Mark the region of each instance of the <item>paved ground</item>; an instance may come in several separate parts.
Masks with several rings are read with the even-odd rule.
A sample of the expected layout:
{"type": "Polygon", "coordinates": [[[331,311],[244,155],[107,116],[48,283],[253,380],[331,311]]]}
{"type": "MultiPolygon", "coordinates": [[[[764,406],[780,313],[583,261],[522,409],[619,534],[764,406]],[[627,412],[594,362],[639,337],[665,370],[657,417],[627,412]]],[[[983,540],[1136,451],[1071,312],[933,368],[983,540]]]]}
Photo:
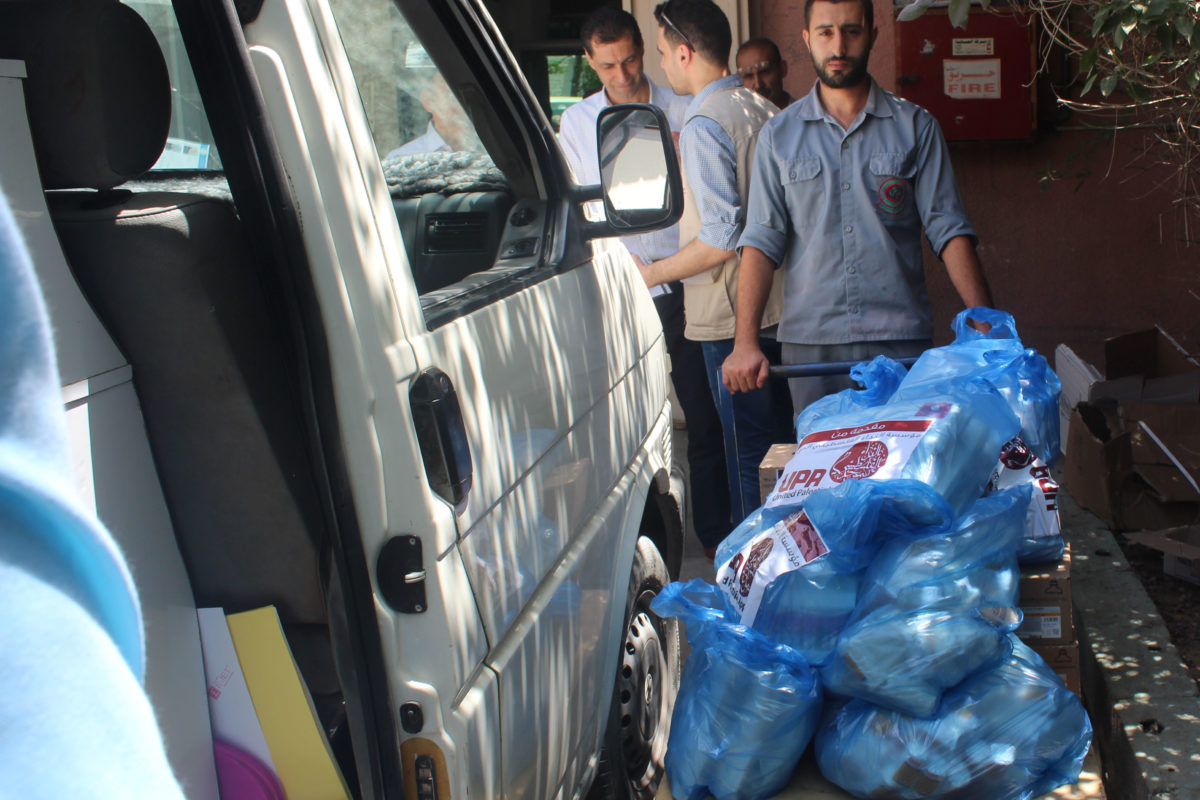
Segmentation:
{"type": "Polygon", "coordinates": [[[1125,559],[1111,532],[1098,517],[1080,509],[1066,493],[1059,493],[1065,535],[1072,544],[1072,591],[1079,624],[1084,695],[1096,730],[1096,741],[1107,775],[1109,795],[1116,800],[1200,800],[1200,700],[1195,682],[1191,679],[1149,597],[1125,559]]]}

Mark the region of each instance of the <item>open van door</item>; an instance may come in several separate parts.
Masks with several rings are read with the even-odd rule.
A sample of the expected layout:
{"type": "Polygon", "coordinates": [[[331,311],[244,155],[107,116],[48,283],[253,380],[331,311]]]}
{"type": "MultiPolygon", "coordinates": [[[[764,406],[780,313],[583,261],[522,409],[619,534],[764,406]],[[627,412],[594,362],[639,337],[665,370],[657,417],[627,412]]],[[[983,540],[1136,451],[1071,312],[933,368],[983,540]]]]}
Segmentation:
{"type": "MultiPolygon", "coordinates": [[[[23,27],[5,41],[13,99],[24,95],[36,155],[48,206],[53,229],[36,261],[58,246],[86,302],[52,308],[57,328],[85,316],[113,337],[101,373],[115,375],[144,416],[149,459],[137,476],[158,506],[150,535],[180,576],[174,596],[144,592],[143,603],[219,606],[230,612],[274,604],[343,774],[362,797],[573,797],[595,785],[612,796],[651,797],[658,785],[679,667],[678,627],[647,610],[681,548],[680,496],[670,485],[671,425],[663,336],[650,299],[625,249],[603,241],[618,223],[587,223],[580,207],[602,191],[574,186],[546,121],[481,4],[472,0],[269,0],[237,2],[129,0],[142,28],[112,0],[7,4],[6,23],[23,27]],[[86,162],[60,143],[79,132],[79,147],[158,148],[101,178],[57,166],[86,162]],[[57,57],[78,61],[87,116],[69,118],[54,68],[57,57]],[[165,60],[171,92],[159,92],[157,77],[137,97],[111,75],[157,75],[165,60]]],[[[621,127],[618,138],[655,163],[657,202],[624,215],[622,234],[671,224],[679,213],[678,173],[663,121],[649,110],[641,126],[621,127]]],[[[139,493],[116,493],[96,506],[114,529],[140,507],[139,493]]],[[[164,559],[150,546],[131,556],[135,574],[150,575],[164,559]]],[[[169,751],[204,768],[203,735],[169,751]]],[[[189,682],[181,679],[150,692],[160,709],[189,682]]]]}

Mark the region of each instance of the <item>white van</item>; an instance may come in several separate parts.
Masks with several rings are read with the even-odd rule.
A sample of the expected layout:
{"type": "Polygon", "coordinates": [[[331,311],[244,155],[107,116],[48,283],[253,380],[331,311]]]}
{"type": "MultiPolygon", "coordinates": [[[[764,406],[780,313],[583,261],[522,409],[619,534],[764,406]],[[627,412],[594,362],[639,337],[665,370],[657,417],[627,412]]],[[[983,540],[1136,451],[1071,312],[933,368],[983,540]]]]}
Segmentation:
{"type": "Polygon", "coordinates": [[[196,606],[235,612],[273,604],[351,794],[363,798],[492,798],[651,797],[657,788],[679,669],[678,627],[649,613],[648,602],[682,560],[681,489],[671,477],[671,425],[663,337],[650,299],[625,250],[601,239],[670,225],[680,213],[678,171],[665,120],[649,109],[620,109],[604,120],[610,222],[585,222],[580,206],[603,190],[573,185],[550,126],[478,0],[7,0],[0,7],[0,181],[13,203],[49,302],[83,491],[126,550],[143,603],[149,645],[147,686],[166,734],[169,757],[190,797],[217,797],[196,606]],[[654,201],[627,200],[618,182],[649,187],[654,201]]]}

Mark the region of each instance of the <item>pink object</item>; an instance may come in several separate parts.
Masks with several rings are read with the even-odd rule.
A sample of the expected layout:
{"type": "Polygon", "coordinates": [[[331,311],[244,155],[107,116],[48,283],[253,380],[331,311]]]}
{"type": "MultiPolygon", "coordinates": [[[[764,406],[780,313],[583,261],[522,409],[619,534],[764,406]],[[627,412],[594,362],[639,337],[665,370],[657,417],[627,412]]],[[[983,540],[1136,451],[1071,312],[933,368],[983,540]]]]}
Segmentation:
{"type": "Polygon", "coordinates": [[[253,755],[239,747],[214,739],[213,743],[216,769],[221,800],[286,800],[285,794],[275,773],[253,755]]]}

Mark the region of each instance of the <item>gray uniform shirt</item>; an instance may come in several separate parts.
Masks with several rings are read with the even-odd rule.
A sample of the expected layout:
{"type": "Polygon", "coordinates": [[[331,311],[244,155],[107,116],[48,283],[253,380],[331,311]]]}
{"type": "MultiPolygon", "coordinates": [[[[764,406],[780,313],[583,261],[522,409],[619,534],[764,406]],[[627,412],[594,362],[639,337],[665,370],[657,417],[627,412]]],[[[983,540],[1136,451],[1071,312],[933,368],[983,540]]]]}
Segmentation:
{"type": "Polygon", "coordinates": [[[925,110],[882,89],[872,80],[868,102],[847,131],[827,113],[819,99],[817,88],[773,117],[762,129],[756,151],[745,227],[737,246],[755,246],[786,270],[779,341],[801,344],[839,344],[851,342],[930,338],[932,327],[920,242],[922,226],[936,254],[956,235],[976,236],[965,214],[943,136],[935,119],[925,110]]]}

